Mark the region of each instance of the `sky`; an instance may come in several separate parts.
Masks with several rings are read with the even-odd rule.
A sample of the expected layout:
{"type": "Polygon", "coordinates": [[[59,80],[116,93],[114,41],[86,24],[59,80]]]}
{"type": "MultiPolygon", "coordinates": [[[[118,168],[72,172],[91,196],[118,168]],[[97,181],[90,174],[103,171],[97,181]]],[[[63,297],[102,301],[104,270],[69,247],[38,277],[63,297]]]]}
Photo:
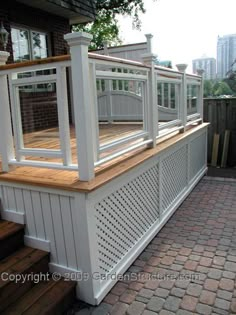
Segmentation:
{"type": "Polygon", "coordinates": [[[177,63],[188,63],[188,73],[192,68],[192,59],[199,58],[205,55],[208,57],[216,57],[216,48],[218,35],[235,34],[236,32],[235,14],[236,10],[236,0],[161,0],[143,0],[147,13],[140,15],[142,26],[141,32],[132,28],[132,19],[129,17],[119,17],[120,34],[123,44],[142,42],[146,41],[145,34],[149,33],[153,34],[153,52],[158,55],[159,60],[171,60],[173,65],[177,63]]]}

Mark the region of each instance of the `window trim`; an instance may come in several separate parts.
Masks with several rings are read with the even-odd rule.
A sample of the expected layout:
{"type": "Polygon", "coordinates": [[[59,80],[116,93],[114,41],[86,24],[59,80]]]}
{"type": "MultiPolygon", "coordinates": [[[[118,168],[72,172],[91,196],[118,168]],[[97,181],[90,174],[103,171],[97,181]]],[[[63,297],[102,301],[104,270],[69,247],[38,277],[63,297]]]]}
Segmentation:
{"type": "MultiPolygon", "coordinates": [[[[37,32],[41,34],[46,35],[47,41],[47,47],[48,57],[52,56],[52,49],[51,40],[51,36],[50,32],[40,29],[36,27],[36,28],[29,26],[21,24],[11,24],[10,26],[11,30],[14,29],[20,30],[24,30],[29,32],[29,50],[30,60],[36,60],[34,59],[33,58],[33,43],[32,34],[33,32],[37,32]]],[[[13,53],[12,51],[13,60],[13,62],[15,62],[13,53]]],[[[12,45],[12,49],[13,51],[13,42],[11,37],[12,45]]]]}

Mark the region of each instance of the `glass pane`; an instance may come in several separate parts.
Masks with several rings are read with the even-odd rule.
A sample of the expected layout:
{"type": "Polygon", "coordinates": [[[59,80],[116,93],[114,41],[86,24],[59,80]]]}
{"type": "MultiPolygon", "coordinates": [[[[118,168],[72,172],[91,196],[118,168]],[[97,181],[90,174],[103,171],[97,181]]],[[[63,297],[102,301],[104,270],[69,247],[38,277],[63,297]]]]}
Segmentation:
{"type": "Polygon", "coordinates": [[[47,58],[48,56],[48,49],[47,40],[47,36],[48,35],[33,31],[32,34],[32,45],[33,55],[33,59],[38,59],[47,58]]]}
{"type": "Polygon", "coordinates": [[[29,32],[26,30],[20,29],[16,29],[12,28],[11,31],[12,42],[13,50],[13,54],[14,62],[19,62],[26,61],[32,59],[30,58],[29,39],[29,32]]]}

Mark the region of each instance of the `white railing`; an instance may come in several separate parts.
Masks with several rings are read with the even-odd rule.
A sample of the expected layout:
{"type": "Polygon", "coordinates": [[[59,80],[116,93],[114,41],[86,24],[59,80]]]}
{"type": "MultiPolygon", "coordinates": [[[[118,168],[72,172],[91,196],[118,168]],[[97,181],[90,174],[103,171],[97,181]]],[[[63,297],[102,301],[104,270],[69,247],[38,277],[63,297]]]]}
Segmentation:
{"type": "Polygon", "coordinates": [[[154,147],[158,138],[177,130],[183,131],[189,125],[202,120],[202,81],[201,76],[187,75],[183,66],[177,71],[154,66],[155,57],[151,52],[143,56],[143,63],[93,54],[88,54],[88,46],[92,37],[85,33],[72,33],[65,36],[71,50],[71,56],[56,57],[40,61],[36,61],[14,65],[0,66],[0,92],[1,96],[0,135],[0,151],[3,171],[9,171],[9,165],[30,166],[71,170],[78,170],[80,180],[88,181],[94,177],[96,167],[142,146],[154,147]],[[25,146],[22,124],[22,112],[20,94],[24,87],[41,85],[50,84],[50,87],[56,91],[59,135],[57,148],[25,146]],[[116,121],[136,121],[140,123],[140,129],[122,137],[117,138],[106,143],[100,143],[99,136],[99,121],[111,122],[116,121]],[[76,156],[77,163],[72,163],[72,154],[68,105],[68,84],[67,79],[71,71],[71,89],[75,130],[76,156]]]}

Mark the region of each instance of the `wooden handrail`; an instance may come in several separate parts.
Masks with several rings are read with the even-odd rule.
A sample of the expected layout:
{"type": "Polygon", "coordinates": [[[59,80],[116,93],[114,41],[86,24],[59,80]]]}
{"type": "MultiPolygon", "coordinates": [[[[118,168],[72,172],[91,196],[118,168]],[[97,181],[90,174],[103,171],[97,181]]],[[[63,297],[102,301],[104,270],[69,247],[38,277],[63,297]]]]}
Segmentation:
{"type": "Polygon", "coordinates": [[[60,55],[62,56],[57,56],[46,58],[34,60],[23,62],[8,64],[0,66],[0,71],[3,70],[5,70],[16,69],[30,66],[43,64],[52,63],[58,62],[71,60],[71,59],[70,55],[60,55]]]}
{"type": "MultiPolygon", "coordinates": [[[[0,66],[0,71],[2,70],[6,70],[17,69],[30,66],[45,64],[59,62],[71,60],[71,56],[69,54],[67,55],[63,55],[40,59],[27,61],[23,62],[8,64],[0,66]]],[[[143,63],[130,60],[127,60],[119,58],[91,53],[89,53],[88,56],[91,59],[103,60],[105,61],[118,62],[122,64],[131,65],[140,67],[145,68],[149,68],[149,66],[143,64],[143,63]]]]}

